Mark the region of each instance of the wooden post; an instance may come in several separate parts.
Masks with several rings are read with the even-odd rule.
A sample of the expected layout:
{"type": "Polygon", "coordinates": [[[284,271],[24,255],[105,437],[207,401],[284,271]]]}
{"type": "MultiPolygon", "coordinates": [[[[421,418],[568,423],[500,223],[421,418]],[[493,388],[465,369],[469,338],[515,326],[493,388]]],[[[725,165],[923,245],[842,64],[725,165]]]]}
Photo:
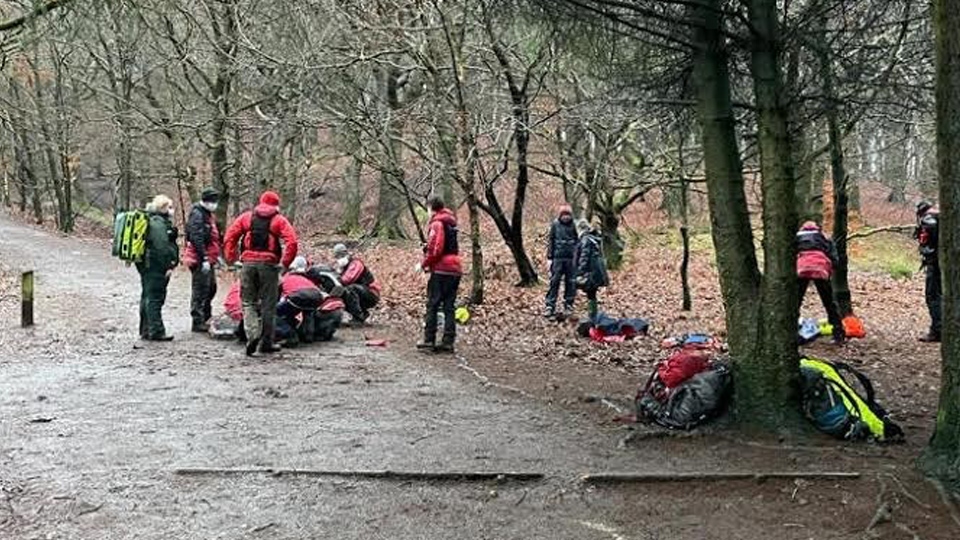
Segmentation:
{"type": "Polygon", "coordinates": [[[21,326],[25,328],[30,327],[34,325],[34,271],[27,271],[22,274],[22,301],[21,326]]]}

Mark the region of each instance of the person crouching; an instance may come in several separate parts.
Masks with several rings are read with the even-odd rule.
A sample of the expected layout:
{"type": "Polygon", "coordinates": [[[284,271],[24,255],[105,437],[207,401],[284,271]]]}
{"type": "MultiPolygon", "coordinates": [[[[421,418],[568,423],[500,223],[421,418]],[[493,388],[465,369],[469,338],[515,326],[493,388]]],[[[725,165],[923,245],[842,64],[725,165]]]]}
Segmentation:
{"type": "Polygon", "coordinates": [[[833,342],[837,344],[843,343],[845,334],[838,307],[833,294],[831,279],[833,270],[838,263],[838,255],[834,243],[823,234],[819,226],[814,221],[806,221],[796,235],[797,255],[797,269],[799,288],[799,300],[801,305],[810,282],[814,283],[819,296],[828,316],[828,320],[833,328],[833,342]]]}

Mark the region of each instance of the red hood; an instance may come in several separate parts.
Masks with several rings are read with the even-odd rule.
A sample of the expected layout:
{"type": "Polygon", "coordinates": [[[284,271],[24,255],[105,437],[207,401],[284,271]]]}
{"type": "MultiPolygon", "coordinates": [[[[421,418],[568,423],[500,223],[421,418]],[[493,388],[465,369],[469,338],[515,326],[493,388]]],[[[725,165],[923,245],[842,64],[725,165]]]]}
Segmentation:
{"type": "Polygon", "coordinates": [[[279,208],[275,206],[262,204],[258,204],[253,210],[253,214],[256,216],[266,218],[272,217],[279,213],[279,208]]]}
{"type": "Polygon", "coordinates": [[[435,221],[441,222],[450,226],[457,227],[457,218],[449,209],[445,208],[436,212],[431,219],[431,223],[435,221]]]}

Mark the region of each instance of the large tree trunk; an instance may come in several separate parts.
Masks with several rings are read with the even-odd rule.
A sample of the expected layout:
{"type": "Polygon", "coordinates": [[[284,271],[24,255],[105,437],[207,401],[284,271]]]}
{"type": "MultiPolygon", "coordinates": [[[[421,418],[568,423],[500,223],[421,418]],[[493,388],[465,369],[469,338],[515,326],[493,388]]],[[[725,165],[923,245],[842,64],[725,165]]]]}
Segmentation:
{"type": "Polygon", "coordinates": [[[362,200],[362,192],[361,181],[363,164],[362,160],[357,157],[352,157],[347,167],[344,177],[345,183],[344,187],[346,193],[343,212],[337,231],[342,234],[354,234],[360,230],[360,220],[362,200]]]}
{"type": "MultiPolygon", "coordinates": [[[[374,235],[386,239],[401,239],[407,237],[401,225],[401,219],[407,198],[401,186],[405,180],[403,165],[403,149],[399,140],[402,135],[402,129],[399,111],[401,107],[400,96],[400,70],[394,67],[387,67],[384,74],[385,80],[385,95],[387,107],[387,123],[382,141],[384,162],[381,166],[377,218],[374,228],[374,235]]],[[[451,205],[450,201],[444,201],[451,205]]]]}
{"type": "Polygon", "coordinates": [[[953,1],[935,0],[934,5],[937,60],[936,103],[937,146],[940,206],[940,235],[939,244],[944,296],[943,313],[944,327],[943,332],[940,400],[934,433],[920,463],[926,473],[951,483],[953,488],[960,491],[960,233],[960,138],[960,29],[960,12],[953,1]]]}
{"type": "MultiPolygon", "coordinates": [[[[840,127],[838,105],[834,82],[834,72],[833,61],[829,51],[824,44],[820,44],[816,51],[818,59],[823,92],[826,103],[825,113],[828,129],[828,140],[833,192],[833,227],[832,236],[838,252],[838,262],[832,278],[834,294],[842,316],[850,315],[853,311],[848,274],[848,256],[847,243],[849,212],[848,178],[844,160],[843,143],[840,127]]],[[[821,21],[821,27],[826,30],[826,21],[821,21]]]]}
{"type": "MultiPolygon", "coordinates": [[[[728,338],[733,359],[737,363],[755,353],[759,319],[757,305],[761,280],[753,240],[735,126],[735,118],[732,107],[728,55],[721,31],[720,0],[707,0],[691,4],[688,11],[694,31],[695,47],[693,75],[696,90],[697,114],[700,122],[712,233],[724,305],[728,338]]],[[[742,408],[742,413],[747,415],[748,409],[742,408]]]]}
{"type": "Polygon", "coordinates": [[[218,222],[222,227],[227,221],[227,214],[232,194],[232,184],[230,180],[230,166],[228,150],[228,131],[230,127],[231,99],[235,69],[234,64],[237,47],[237,0],[219,0],[216,5],[211,5],[211,22],[217,44],[216,51],[216,76],[212,90],[212,99],[218,109],[212,125],[212,134],[213,144],[210,157],[214,188],[219,192],[219,205],[216,213],[218,222]]]}
{"type": "Polygon", "coordinates": [[[781,47],[776,0],[751,0],[748,9],[749,18],[754,30],[754,45],[751,51],[751,71],[756,99],[763,201],[764,269],[759,301],[760,324],[756,355],[740,359],[735,378],[738,407],[743,414],[740,419],[768,429],[791,428],[799,422],[799,400],[797,381],[799,374],[799,357],[796,344],[796,327],[799,305],[795,260],[795,235],[798,224],[796,197],[796,180],[782,84],[782,73],[779,62],[781,47]]]}
{"type": "Polygon", "coordinates": [[[470,304],[477,305],[484,303],[484,292],[485,282],[483,264],[482,239],[481,235],[479,206],[475,195],[468,192],[467,197],[471,244],[471,271],[472,285],[471,289],[470,304]]]}

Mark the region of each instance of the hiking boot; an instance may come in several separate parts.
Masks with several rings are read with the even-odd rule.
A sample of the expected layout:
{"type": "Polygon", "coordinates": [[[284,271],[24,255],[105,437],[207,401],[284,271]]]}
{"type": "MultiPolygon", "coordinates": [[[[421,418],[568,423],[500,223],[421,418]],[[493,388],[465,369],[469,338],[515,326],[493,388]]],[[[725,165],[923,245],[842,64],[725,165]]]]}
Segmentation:
{"type": "Polygon", "coordinates": [[[941,336],[933,333],[929,333],[925,335],[918,338],[918,341],[925,343],[941,343],[941,336]]]}
{"type": "Polygon", "coordinates": [[[264,343],[259,347],[259,352],[265,354],[272,354],[280,352],[282,350],[280,346],[275,344],[268,344],[264,343]]]}
{"type": "Polygon", "coordinates": [[[421,351],[428,352],[433,352],[436,350],[436,346],[435,342],[429,341],[423,341],[416,344],[416,349],[421,351]]]}
{"type": "Polygon", "coordinates": [[[170,342],[174,340],[174,337],[171,335],[161,335],[163,336],[158,336],[148,337],[147,339],[148,341],[163,342],[170,342]]]}
{"type": "Polygon", "coordinates": [[[259,339],[253,339],[247,341],[245,352],[247,357],[252,357],[256,351],[259,345],[259,339]]]}
{"type": "Polygon", "coordinates": [[[555,317],[556,315],[556,311],[552,308],[545,308],[543,315],[544,318],[551,319],[555,317]]]}
{"type": "Polygon", "coordinates": [[[195,324],[191,326],[191,331],[195,333],[208,333],[210,328],[209,324],[204,323],[200,324],[195,324]]]}
{"type": "Polygon", "coordinates": [[[844,344],[846,340],[847,339],[843,336],[834,336],[831,340],[831,344],[840,346],[844,344]]]}
{"type": "Polygon", "coordinates": [[[435,352],[440,353],[449,354],[453,354],[455,351],[453,343],[442,343],[434,349],[435,352]]]}

